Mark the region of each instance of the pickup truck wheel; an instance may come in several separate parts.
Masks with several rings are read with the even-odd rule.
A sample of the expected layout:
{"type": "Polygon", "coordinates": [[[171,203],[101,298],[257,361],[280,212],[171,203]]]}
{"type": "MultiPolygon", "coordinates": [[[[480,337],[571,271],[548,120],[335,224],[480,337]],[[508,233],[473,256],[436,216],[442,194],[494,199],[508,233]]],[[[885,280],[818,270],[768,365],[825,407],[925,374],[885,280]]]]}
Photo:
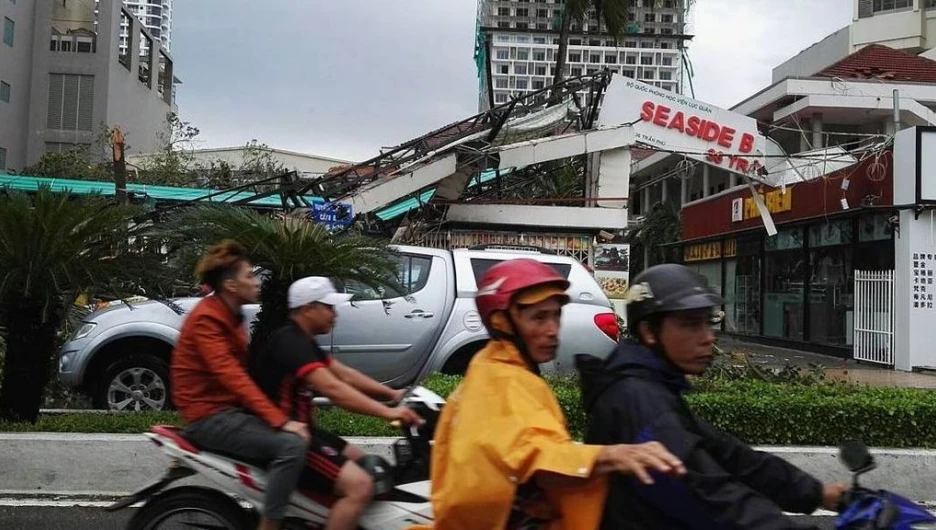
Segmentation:
{"type": "Polygon", "coordinates": [[[445,363],[441,371],[444,375],[465,375],[469,364],[475,354],[485,346],[486,342],[477,342],[463,347],[452,355],[445,363]]]}
{"type": "Polygon", "coordinates": [[[99,408],[120,411],[139,411],[162,410],[170,408],[168,367],[161,359],[150,356],[132,356],[115,362],[106,370],[95,397],[95,405],[99,408]]]}

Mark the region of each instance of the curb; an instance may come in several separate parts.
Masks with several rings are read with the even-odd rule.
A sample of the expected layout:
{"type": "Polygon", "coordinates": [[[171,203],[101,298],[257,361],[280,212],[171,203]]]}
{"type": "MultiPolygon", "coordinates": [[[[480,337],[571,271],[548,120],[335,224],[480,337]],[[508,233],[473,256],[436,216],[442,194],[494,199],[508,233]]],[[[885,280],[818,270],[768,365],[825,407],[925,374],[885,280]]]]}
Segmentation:
{"type": "MultiPolygon", "coordinates": [[[[25,433],[0,433],[0,497],[91,498],[111,498],[129,493],[155,480],[162,475],[169,461],[144,435],[114,434],[25,433]]],[[[894,449],[872,449],[878,468],[862,477],[862,485],[874,489],[886,489],[918,501],[936,500],[936,450],[894,449]]],[[[850,473],[838,462],[838,449],[830,447],[758,447],[790,462],[824,482],[842,481],[850,482],[850,473]]],[[[379,455],[393,462],[391,444],[399,438],[348,438],[349,442],[359,446],[366,452],[379,455]]]]}

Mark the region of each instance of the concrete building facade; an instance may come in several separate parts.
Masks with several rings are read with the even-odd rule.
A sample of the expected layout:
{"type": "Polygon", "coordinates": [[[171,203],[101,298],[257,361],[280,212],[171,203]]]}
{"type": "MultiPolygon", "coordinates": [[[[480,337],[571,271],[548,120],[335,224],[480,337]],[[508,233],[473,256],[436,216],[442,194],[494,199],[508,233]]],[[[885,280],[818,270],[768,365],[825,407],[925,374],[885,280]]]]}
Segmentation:
{"type": "MultiPolygon", "coordinates": [[[[683,0],[642,0],[631,7],[626,37],[617,41],[607,33],[607,29],[592,9],[584,24],[572,23],[565,77],[575,77],[607,69],[667,90],[682,93],[685,71],[683,54],[686,42],[692,37],[686,35],[688,11],[683,0]]],[[[479,48],[486,46],[490,49],[491,74],[488,80],[487,65],[479,61],[480,94],[479,107],[484,110],[490,107],[489,94],[493,93],[494,105],[506,103],[513,97],[542,89],[552,84],[559,45],[559,30],[563,4],[561,0],[479,0],[477,17],[479,48]]]]}
{"type": "Polygon", "coordinates": [[[853,15],[850,24],[799,53],[774,69],[772,82],[776,83],[788,77],[800,77],[812,75],[869,45],[877,44],[919,55],[936,60],[936,0],[853,0],[853,15]]]}
{"type": "Polygon", "coordinates": [[[120,1],[70,0],[63,2],[0,2],[0,16],[13,35],[0,44],[0,73],[4,96],[0,100],[0,170],[16,170],[35,162],[47,151],[90,146],[105,128],[120,126],[132,151],[151,152],[157,149],[167,114],[175,110],[173,98],[173,61],[168,52],[154,43],[160,42],[145,27],[133,32],[129,50],[121,52],[119,38],[121,22],[128,20],[136,27],[134,16],[120,1]],[[150,52],[140,55],[141,45],[149,45],[150,52]]]}

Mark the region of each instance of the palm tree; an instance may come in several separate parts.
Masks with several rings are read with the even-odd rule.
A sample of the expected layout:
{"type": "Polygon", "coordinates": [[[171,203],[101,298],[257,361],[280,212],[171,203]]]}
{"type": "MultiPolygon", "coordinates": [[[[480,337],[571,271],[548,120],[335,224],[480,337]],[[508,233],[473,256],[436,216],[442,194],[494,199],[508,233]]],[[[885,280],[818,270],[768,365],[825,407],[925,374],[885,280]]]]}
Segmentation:
{"type": "Polygon", "coordinates": [[[356,282],[376,288],[395,285],[396,269],[391,252],[380,241],[353,233],[330,233],[326,228],[307,220],[293,217],[275,218],[248,209],[219,205],[200,205],[178,213],[168,224],[170,235],[177,241],[182,263],[193,264],[199,253],[209,246],[223,239],[235,239],[247,248],[255,265],[264,270],[261,291],[260,313],[252,331],[252,345],[262,344],[269,333],[285,321],[287,312],[286,293],[290,284],[300,278],[312,275],[329,277],[340,283],[356,282]]]}
{"type": "Polygon", "coordinates": [[[101,197],[73,198],[41,187],[34,196],[0,190],[0,330],[4,335],[6,350],[0,395],[0,419],[35,422],[51,372],[51,362],[59,344],[59,335],[68,311],[80,294],[90,295],[101,294],[116,298],[132,294],[142,294],[157,298],[169,292],[158,285],[167,285],[170,276],[160,254],[146,249],[145,239],[151,230],[147,225],[134,223],[132,219],[140,212],[137,206],[117,204],[101,197]]]}
{"type": "Polygon", "coordinates": [[[559,46],[556,61],[556,70],[552,84],[557,84],[563,80],[567,60],[570,31],[572,22],[577,22],[581,24],[585,21],[590,8],[594,8],[598,20],[604,24],[610,35],[617,39],[626,34],[628,21],[628,14],[632,6],[636,5],[636,0],[565,0],[560,23],[559,46]]]}

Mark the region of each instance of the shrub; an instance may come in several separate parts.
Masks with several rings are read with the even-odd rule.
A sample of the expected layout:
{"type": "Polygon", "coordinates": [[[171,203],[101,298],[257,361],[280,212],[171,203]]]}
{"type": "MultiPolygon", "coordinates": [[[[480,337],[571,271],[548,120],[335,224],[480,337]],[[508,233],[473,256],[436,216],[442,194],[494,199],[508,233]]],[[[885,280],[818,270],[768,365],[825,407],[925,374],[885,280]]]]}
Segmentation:
{"type": "MultiPolygon", "coordinates": [[[[690,407],[703,419],[753,445],[837,445],[846,440],[859,439],[871,446],[936,448],[936,392],[903,388],[877,388],[826,382],[810,384],[769,382],[752,379],[738,380],[706,380],[703,391],[692,392],[687,397],[690,407]]],[[[144,433],[152,424],[181,424],[177,414],[172,412],[118,413],[42,415],[36,425],[25,423],[0,423],[0,431],[144,433]]],[[[319,426],[343,436],[395,436],[399,434],[381,419],[360,416],[335,409],[323,409],[319,415],[319,426]]],[[[585,423],[578,387],[574,377],[549,379],[568,421],[573,436],[580,439],[585,423]]],[[[446,398],[460,382],[459,376],[433,376],[423,384],[446,398]]]]}

